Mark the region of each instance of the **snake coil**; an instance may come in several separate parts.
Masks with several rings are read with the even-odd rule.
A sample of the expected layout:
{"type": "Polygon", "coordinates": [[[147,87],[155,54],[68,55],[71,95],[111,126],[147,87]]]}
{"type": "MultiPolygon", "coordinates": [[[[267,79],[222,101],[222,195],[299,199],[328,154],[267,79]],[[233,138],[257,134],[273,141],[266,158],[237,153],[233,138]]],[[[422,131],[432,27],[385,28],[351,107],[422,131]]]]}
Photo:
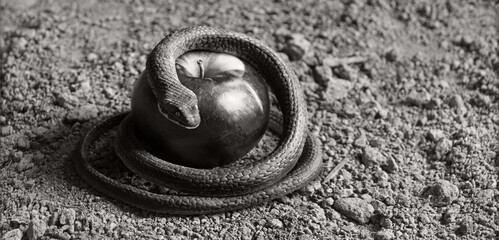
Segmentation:
{"type": "Polygon", "coordinates": [[[173,32],[164,38],[152,51],[148,58],[145,71],[148,72],[150,85],[157,101],[159,110],[165,117],[186,128],[195,127],[199,120],[196,97],[178,79],[175,67],[175,60],[184,53],[194,50],[205,50],[231,54],[249,63],[263,76],[273,91],[279,103],[282,114],[273,113],[271,119],[272,124],[281,137],[277,147],[260,161],[237,167],[230,165],[207,169],[197,169],[174,164],[156,157],[145,150],[144,143],[137,138],[132,114],[123,113],[110,118],[97,125],[86,134],[78,148],[74,163],[78,174],[96,189],[110,196],[126,203],[149,211],[173,214],[203,214],[234,210],[263,203],[292,192],[306,185],[318,175],[323,167],[320,148],[317,140],[307,129],[307,109],[297,77],[284,63],[270,47],[255,39],[242,34],[212,27],[192,27],[173,32]],[[104,175],[90,165],[88,153],[93,142],[109,129],[119,125],[114,145],[116,153],[123,163],[138,176],[162,186],[175,190],[181,194],[156,194],[123,184],[104,175]]]}

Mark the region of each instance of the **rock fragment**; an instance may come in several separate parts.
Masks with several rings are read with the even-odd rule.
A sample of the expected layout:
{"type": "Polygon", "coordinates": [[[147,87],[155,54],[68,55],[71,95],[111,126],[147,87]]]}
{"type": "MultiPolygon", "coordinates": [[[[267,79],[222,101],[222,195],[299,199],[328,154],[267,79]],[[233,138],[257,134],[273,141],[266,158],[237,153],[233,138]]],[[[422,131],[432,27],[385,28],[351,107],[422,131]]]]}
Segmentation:
{"type": "Polygon", "coordinates": [[[56,99],[56,103],[60,106],[68,109],[73,106],[75,106],[77,105],[79,100],[78,99],[77,97],[67,93],[57,93],[55,97],[56,99]]]}
{"type": "Polygon", "coordinates": [[[28,44],[28,42],[24,37],[20,37],[18,38],[14,38],[13,43],[14,44],[12,44],[14,48],[16,48],[20,50],[25,50],[28,44]]]}
{"type": "Polygon", "coordinates": [[[87,61],[92,62],[98,59],[98,55],[94,53],[89,53],[88,55],[87,53],[86,59],[87,61]]]}
{"type": "Polygon", "coordinates": [[[116,92],[113,88],[109,87],[105,89],[104,88],[104,93],[106,97],[106,98],[111,99],[112,99],[116,96],[116,92]]]}
{"type": "Polygon", "coordinates": [[[424,107],[427,109],[439,109],[441,106],[442,102],[443,101],[438,98],[431,98],[425,105],[424,107]]]}
{"type": "Polygon", "coordinates": [[[369,147],[365,147],[363,150],[361,158],[363,164],[367,166],[377,165],[381,165],[385,163],[386,161],[386,157],[381,154],[376,148],[369,147]]]}
{"type": "Polygon", "coordinates": [[[393,48],[392,48],[387,51],[385,56],[388,61],[393,62],[394,62],[400,59],[400,54],[398,50],[399,49],[393,48]]]}
{"type": "Polygon", "coordinates": [[[34,240],[38,239],[43,236],[45,232],[47,229],[47,224],[42,220],[38,219],[34,219],[28,224],[27,235],[29,240],[34,240]]]}
{"type": "Polygon", "coordinates": [[[415,90],[410,91],[405,101],[406,103],[407,104],[411,106],[417,106],[419,107],[426,106],[428,103],[432,98],[431,94],[427,91],[424,89],[419,91],[415,90]]]}
{"type": "Polygon", "coordinates": [[[20,136],[17,140],[16,147],[21,150],[26,150],[30,148],[30,141],[24,136],[20,136]]]}
{"type": "Polygon", "coordinates": [[[376,240],[390,240],[395,238],[395,233],[394,235],[393,230],[389,229],[383,229],[375,233],[374,238],[376,240]]]}
{"type": "Polygon", "coordinates": [[[80,84],[80,88],[79,88],[82,92],[86,93],[91,91],[92,89],[91,84],[90,86],[90,81],[86,80],[82,81],[80,84]]]}
{"type": "Polygon", "coordinates": [[[332,69],[328,66],[322,65],[321,66],[317,66],[313,69],[313,73],[315,82],[316,82],[323,87],[327,87],[329,82],[330,82],[333,77],[332,69]]]}
{"type": "Polygon", "coordinates": [[[448,101],[449,106],[455,109],[457,113],[463,114],[467,112],[467,109],[461,96],[456,94],[450,97],[448,101]]]}
{"type": "Polygon", "coordinates": [[[465,220],[459,223],[459,227],[456,229],[456,233],[460,235],[467,235],[473,232],[474,232],[475,228],[474,227],[474,222],[471,220],[465,220]]]}
{"type": "Polygon", "coordinates": [[[22,157],[17,166],[17,170],[20,172],[24,171],[33,167],[34,165],[34,163],[32,161],[34,155],[32,154],[27,154],[22,157]]]}
{"type": "Polygon", "coordinates": [[[422,194],[423,197],[430,199],[430,200],[434,206],[445,206],[450,204],[454,201],[459,197],[459,190],[457,186],[445,180],[441,180],[430,186],[425,189],[422,194]]]}
{"type": "Polygon", "coordinates": [[[0,128],[0,132],[1,136],[7,136],[12,134],[13,132],[13,127],[9,125],[10,126],[3,126],[0,128]]]}
{"type": "Polygon", "coordinates": [[[22,231],[19,229],[14,229],[7,232],[2,236],[2,240],[21,240],[23,235],[22,231]]]}
{"type": "Polygon", "coordinates": [[[72,208],[62,209],[61,215],[59,221],[61,225],[73,225],[76,219],[76,213],[74,209],[72,208]]]}
{"type": "Polygon", "coordinates": [[[272,228],[282,228],[284,226],[281,220],[280,220],[276,218],[273,219],[268,222],[268,225],[272,228]]]}
{"type": "Polygon", "coordinates": [[[444,156],[451,151],[453,145],[452,141],[445,137],[443,137],[443,138],[439,140],[435,146],[435,157],[440,160],[443,159],[444,156]]]}
{"type": "Polygon", "coordinates": [[[88,104],[79,108],[71,110],[71,111],[66,114],[65,119],[66,122],[72,124],[78,122],[85,122],[97,117],[98,111],[96,105],[92,104],[88,104]]]}
{"type": "Polygon", "coordinates": [[[385,165],[382,166],[383,169],[389,173],[394,173],[398,171],[399,170],[399,166],[395,157],[391,156],[387,158],[386,157],[386,161],[385,165]]]}
{"type": "Polygon", "coordinates": [[[456,218],[458,215],[460,211],[460,206],[456,204],[453,204],[447,209],[443,215],[442,219],[444,223],[451,223],[455,222],[456,218]]]}
{"type": "Polygon", "coordinates": [[[333,102],[340,99],[347,97],[349,92],[353,87],[353,83],[349,81],[342,79],[336,78],[332,78],[329,83],[326,90],[323,94],[324,99],[328,102],[333,102]]]}
{"type": "Polygon", "coordinates": [[[445,138],[445,135],[442,130],[436,129],[432,129],[427,132],[427,134],[428,138],[432,141],[438,142],[439,141],[444,138],[445,138]]]}
{"type": "Polygon", "coordinates": [[[288,55],[289,59],[293,61],[302,59],[310,50],[311,48],[311,43],[306,39],[304,35],[296,33],[295,34],[291,34],[290,39],[288,40],[286,45],[282,51],[288,55]]]}
{"type": "Polygon", "coordinates": [[[368,223],[373,214],[374,210],[373,206],[364,200],[359,198],[343,198],[335,201],[333,207],[334,209],[342,214],[363,224],[368,223]]]}
{"type": "Polygon", "coordinates": [[[365,148],[367,145],[367,138],[365,134],[363,133],[361,133],[359,137],[354,141],[353,145],[356,147],[361,148],[365,148]]]}

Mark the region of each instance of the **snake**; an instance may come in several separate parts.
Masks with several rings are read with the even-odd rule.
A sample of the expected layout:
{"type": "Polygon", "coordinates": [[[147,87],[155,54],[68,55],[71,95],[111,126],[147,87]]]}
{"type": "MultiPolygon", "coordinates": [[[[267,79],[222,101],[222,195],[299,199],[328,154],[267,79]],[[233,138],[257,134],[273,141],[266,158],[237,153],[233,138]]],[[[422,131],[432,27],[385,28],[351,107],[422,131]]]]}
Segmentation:
{"type": "Polygon", "coordinates": [[[146,143],[137,137],[137,128],[134,123],[133,112],[125,112],[109,118],[92,128],[83,138],[77,150],[74,165],[77,173],[92,186],[107,195],[133,206],[153,212],[182,215],[207,214],[236,210],[261,204],[283,196],[304,187],[318,176],[323,169],[322,154],[318,140],[310,132],[307,127],[308,113],[302,90],[297,76],[273,49],[258,39],[236,32],[214,27],[196,26],[173,31],[160,41],[149,54],[147,58],[145,71],[148,75],[148,81],[156,100],[158,111],[168,120],[186,129],[196,128],[201,122],[196,95],[189,89],[180,83],[175,66],[176,59],[186,52],[202,50],[230,54],[239,58],[254,67],[271,88],[277,100],[280,112],[272,112],[269,127],[280,136],[277,147],[261,159],[242,165],[232,164],[206,169],[193,168],[173,163],[167,159],[161,159],[146,150],[146,143]],[[114,127],[118,128],[114,143],[114,151],[125,166],[138,176],[172,191],[164,194],[155,193],[122,183],[103,174],[91,165],[89,154],[92,145],[100,136],[114,127]]]}

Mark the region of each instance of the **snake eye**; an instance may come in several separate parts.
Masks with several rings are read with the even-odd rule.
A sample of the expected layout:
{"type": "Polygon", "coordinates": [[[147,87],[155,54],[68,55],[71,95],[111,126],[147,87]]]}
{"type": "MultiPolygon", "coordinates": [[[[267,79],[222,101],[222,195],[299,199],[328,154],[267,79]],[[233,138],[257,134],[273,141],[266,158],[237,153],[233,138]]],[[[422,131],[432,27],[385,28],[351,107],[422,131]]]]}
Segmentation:
{"type": "Polygon", "coordinates": [[[175,111],[175,115],[176,117],[180,117],[181,115],[180,111],[175,111]]]}

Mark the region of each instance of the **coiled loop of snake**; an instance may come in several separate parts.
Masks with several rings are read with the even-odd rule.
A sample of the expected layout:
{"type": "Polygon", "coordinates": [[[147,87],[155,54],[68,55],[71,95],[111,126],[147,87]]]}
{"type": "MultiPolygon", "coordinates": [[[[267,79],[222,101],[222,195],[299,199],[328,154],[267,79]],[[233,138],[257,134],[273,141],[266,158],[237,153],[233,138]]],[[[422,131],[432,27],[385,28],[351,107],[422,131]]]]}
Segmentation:
{"type": "Polygon", "coordinates": [[[223,211],[252,205],[281,196],[297,189],[307,183],[321,171],[322,165],[319,146],[307,129],[307,111],[302,93],[296,76],[283,62],[272,49],[261,42],[242,34],[209,27],[193,27],[174,32],[166,37],[154,48],[149,57],[146,68],[150,77],[149,82],[160,107],[167,101],[179,104],[184,102],[174,98],[189,95],[188,89],[179,82],[175,67],[175,60],[184,53],[193,50],[205,50],[231,54],[249,63],[264,77],[276,96],[282,112],[282,130],[281,139],[276,149],[259,161],[240,167],[231,165],[218,167],[211,169],[196,169],[174,164],[156,157],[145,150],[134,134],[133,115],[115,117],[91,130],[84,139],[78,153],[78,159],[75,163],[78,173],[95,187],[108,194],[136,206],[158,212],[181,213],[201,213],[223,211]],[[189,196],[156,195],[118,183],[104,176],[91,167],[86,156],[92,142],[106,129],[121,122],[123,118],[115,142],[115,151],[126,166],[139,176],[158,184],[185,193],[189,196]]]}
{"type": "Polygon", "coordinates": [[[175,67],[175,60],[182,54],[191,50],[205,50],[228,53],[248,62],[259,72],[268,83],[275,94],[283,114],[283,137],[276,150],[271,153],[260,161],[241,168],[234,168],[230,166],[224,166],[211,169],[195,169],[166,162],[145,151],[137,148],[138,144],[128,128],[122,127],[116,143],[116,152],[127,166],[140,176],[156,183],[183,191],[221,196],[235,195],[252,191],[272,184],[287,174],[296,163],[302,151],[306,134],[307,111],[301,89],[296,75],[283,62],[272,49],[261,42],[246,35],[208,27],[195,27],[174,32],[162,40],[151,53],[146,69],[150,77],[149,81],[156,96],[158,103],[169,96],[179,94],[175,91],[182,91],[175,67]]]}

